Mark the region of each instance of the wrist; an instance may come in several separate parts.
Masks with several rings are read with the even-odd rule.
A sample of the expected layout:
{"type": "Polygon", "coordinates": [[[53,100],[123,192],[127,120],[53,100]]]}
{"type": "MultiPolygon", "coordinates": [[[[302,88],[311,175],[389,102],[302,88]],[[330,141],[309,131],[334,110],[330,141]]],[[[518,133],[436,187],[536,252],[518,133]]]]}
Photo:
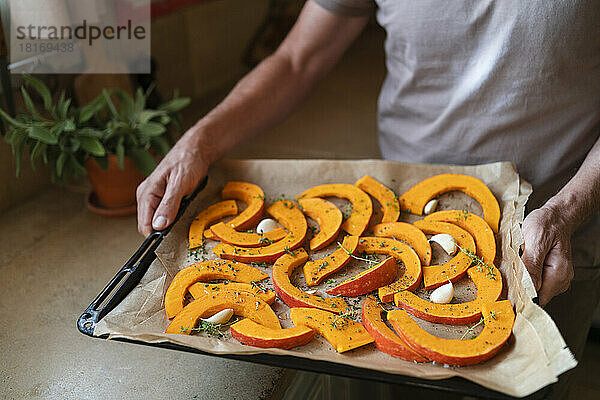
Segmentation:
{"type": "Polygon", "coordinates": [[[554,223],[561,226],[561,230],[563,230],[571,236],[581,223],[579,219],[579,214],[576,210],[574,199],[565,199],[556,195],[548,200],[541,208],[546,211],[549,212],[554,223]]]}
{"type": "Polygon", "coordinates": [[[193,155],[194,158],[202,161],[207,168],[213,163],[217,161],[220,157],[218,151],[216,142],[210,133],[210,130],[199,121],[199,122],[192,127],[185,133],[184,138],[185,140],[183,144],[193,155]]]}

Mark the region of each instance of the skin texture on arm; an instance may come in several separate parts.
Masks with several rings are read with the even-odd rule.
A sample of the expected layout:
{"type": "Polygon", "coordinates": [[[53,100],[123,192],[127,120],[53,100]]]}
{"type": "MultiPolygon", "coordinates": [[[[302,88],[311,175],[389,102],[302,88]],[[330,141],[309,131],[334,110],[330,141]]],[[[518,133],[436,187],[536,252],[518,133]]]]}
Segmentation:
{"type": "Polygon", "coordinates": [[[529,214],[523,222],[524,249],[522,259],[531,276],[537,291],[540,305],[544,306],[555,296],[568,290],[574,273],[571,257],[571,235],[584,221],[600,208],[600,137],[588,154],[575,176],[554,196],[547,201],[545,205],[529,214]]]}
{"type": "Polygon", "coordinates": [[[160,230],[166,228],[175,216],[182,197],[193,190],[200,180],[206,175],[209,165],[222,157],[231,149],[284,119],[309,93],[319,80],[327,74],[366,25],[369,17],[347,17],[334,14],[309,0],[304,7],[296,23],[284,41],[275,53],[266,59],[240,81],[226,98],[218,106],[186,132],[153,172],[137,189],[138,213],[138,229],[145,237],[154,229],[160,230]]]}

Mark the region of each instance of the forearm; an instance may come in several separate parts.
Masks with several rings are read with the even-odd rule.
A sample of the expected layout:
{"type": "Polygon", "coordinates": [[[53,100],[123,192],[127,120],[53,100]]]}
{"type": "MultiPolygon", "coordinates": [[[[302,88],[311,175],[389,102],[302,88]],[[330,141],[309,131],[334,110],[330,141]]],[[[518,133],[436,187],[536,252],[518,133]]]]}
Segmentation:
{"type": "Polygon", "coordinates": [[[571,234],[590,216],[600,208],[600,138],[599,138],[586,157],[583,163],[573,178],[555,195],[543,206],[554,210],[557,217],[562,219],[571,234]]]}

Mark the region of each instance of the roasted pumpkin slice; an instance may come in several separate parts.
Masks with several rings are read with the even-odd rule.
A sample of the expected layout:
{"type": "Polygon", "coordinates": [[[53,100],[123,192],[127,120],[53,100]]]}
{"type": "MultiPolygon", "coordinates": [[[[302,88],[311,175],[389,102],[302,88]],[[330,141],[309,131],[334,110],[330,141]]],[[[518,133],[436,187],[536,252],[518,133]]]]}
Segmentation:
{"type": "Polygon", "coordinates": [[[289,231],[283,239],[263,247],[253,248],[246,248],[220,243],[212,249],[214,253],[223,258],[244,262],[273,262],[283,254],[299,247],[303,244],[307,233],[307,223],[303,214],[293,202],[284,200],[273,203],[266,211],[272,216],[289,231]]]}
{"type": "Polygon", "coordinates": [[[328,341],[339,354],[368,344],[374,341],[370,334],[366,330],[363,325],[355,321],[337,315],[333,313],[313,308],[292,308],[290,312],[291,318],[295,326],[306,326],[315,330],[328,341]]]}
{"type": "MultiPolygon", "coordinates": [[[[250,228],[256,225],[261,219],[264,212],[265,203],[263,190],[258,186],[254,184],[246,182],[228,181],[222,191],[222,199],[239,200],[247,204],[248,206],[227,224],[235,229],[242,231],[250,228]]],[[[205,238],[214,239],[214,233],[209,229],[205,231],[205,238]]]]}
{"type": "Polygon", "coordinates": [[[225,283],[196,283],[189,287],[189,292],[195,300],[202,296],[211,295],[217,291],[222,290],[229,290],[244,291],[252,293],[259,297],[268,304],[272,305],[276,299],[276,294],[272,291],[263,288],[254,283],[223,282],[225,283]]]}
{"type": "Polygon", "coordinates": [[[399,197],[400,205],[402,210],[413,214],[422,215],[425,205],[435,197],[441,194],[452,191],[462,191],[476,200],[481,204],[483,211],[485,220],[494,232],[498,232],[498,228],[500,219],[500,210],[498,202],[490,190],[481,180],[467,175],[457,174],[441,174],[426,179],[417,184],[399,197]]]}
{"type": "Polygon", "coordinates": [[[189,230],[189,248],[191,249],[202,246],[203,241],[203,233],[208,225],[213,222],[225,217],[237,214],[238,210],[237,203],[233,200],[229,200],[225,201],[222,201],[212,205],[199,213],[194,219],[189,230]]]}
{"type": "Polygon", "coordinates": [[[381,204],[383,215],[380,223],[396,222],[400,215],[400,208],[398,199],[393,191],[378,181],[368,175],[365,175],[354,184],[359,188],[374,197],[381,204]]]}
{"type": "Polygon", "coordinates": [[[436,212],[425,217],[424,220],[438,221],[451,223],[457,225],[471,234],[475,241],[476,247],[476,254],[487,264],[493,265],[496,254],[496,244],[494,234],[492,230],[486,222],[480,217],[474,214],[464,211],[452,210],[436,212]]]}
{"type": "Polygon", "coordinates": [[[415,221],[414,225],[425,233],[433,235],[438,234],[449,234],[455,239],[458,245],[463,251],[459,250],[455,256],[450,260],[443,264],[423,267],[423,280],[425,289],[429,289],[436,288],[450,281],[454,282],[462,278],[473,261],[464,251],[475,253],[475,243],[473,237],[465,230],[453,224],[444,222],[419,220],[415,221]]]}
{"type": "Polygon", "coordinates": [[[469,268],[467,272],[471,279],[477,287],[477,296],[476,300],[461,303],[451,304],[438,304],[425,300],[410,292],[406,291],[396,293],[394,299],[397,306],[420,318],[431,322],[452,325],[464,325],[478,321],[481,317],[481,311],[480,304],[483,302],[494,302],[499,298],[502,290],[502,278],[500,273],[493,265],[486,268],[479,266],[469,268]]]}
{"type": "Polygon", "coordinates": [[[495,355],[509,338],[513,327],[515,316],[512,306],[509,300],[481,304],[485,327],[482,332],[473,339],[445,339],[437,337],[425,331],[403,310],[396,310],[388,313],[388,319],[398,334],[415,350],[429,359],[439,363],[460,366],[477,364],[486,361],[495,355]]]}
{"type": "Polygon", "coordinates": [[[363,252],[389,255],[403,262],[405,269],[404,274],[397,280],[388,285],[379,288],[378,293],[379,297],[382,302],[391,302],[395,293],[402,290],[413,290],[417,288],[420,282],[422,274],[421,264],[418,256],[414,250],[406,244],[395,239],[374,237],[360,237],[357,252],[359,253],[363,252]]]}
{"type": "Polygon", "coordinates": [[[381,351],[394,357],[409,361],[422,362],[428,362],[428,360],[410,348],[404,340],[390,329],[384,321],[382,315],[383,308],[379,305],[374,297],[368,296],[365,300],[362,307],[362,321],[364,326],[373,338],[376,346],[381,351]]]}
{"type": "Polygon", "coordinates": [[[326,184],[310,188],[296,197],[299,199],[319,197],[335,197],[347,199],[352,203],[352,212],[348,219],[342,224],[342,229],[351,235],[361,235],[366,229],[372,214],[372,203],[370,197],[364,192],[355,186],[348,184],[326,184]]]}
{"type": "Polygon", "coordinates": [[[346,266],[356,252],[358,244],[359,238],[358,236],[346,236],[343,241],[342,246],[334,251],[332,254],[320,259],[306,262],[303,269],[305,280],[308,286],[314,286],[319,284],[326,278],[337,271],[346,266]]]}
{"type": "Polygon", "coordinates": [[[413,225],[403,222],[393,222],[391,223],[386,223],[378,224],[373,227],[373,231],[376,236],[383,237],[389,237],[403,241],[410,245],[418,255],[423,266],[429,265],[431,261],[431,247],[425,234],[419,229],[413,225]]]}
{"type": "Polygon", "coordinates": [[[191,286],[197,282],[204,282],[217,279],[225,279],[240,282],[250,283],[254,281],[260,281],[268,278],[267,274],[251,266],[233,261],[219,260],[210,260],[199,263],[193,264],[179,271],[173,279],[165,295],[165,308],[168,319],[172,318],[182,310],[184,305],[185,296],[191,286]]]}
{"type": "Polygon", "coordinates": [[[251,346],[263,348],[275,348],[288,349],[303,345],[311,341],[314,337],[316,333],[313,329],[303,326],[294,327],[286,329],[274,329],[259,324],[247,318],[232,325],[230,329],[233,337],[244,344],[251,346]]]}
{"type": "Polygon", "coordinates": [[[372,267],[342,282],[336,286],[330,289],[325,292],[331,295],[340,295],[350,297],[354,297],[366,294],[390,283],[394,281],[397,275],[397,266],[394,257],[388,257],[388,258],[372,267]]]}
{"type": "Polygon", "coordinates": [[[341,212],[335,205],[328,201],[318,198],[309,198],[305,199],[300,199],[299,203],[302,210],[307,216],[315,220],[319,225],[319,232],[310,240],[309,244],[310,250],[314,251],[322,249],[331,243],[337,236],[340,230],[343,221],[343,217],[341,212]]]}
{"type": "Polygon", "coordinates": [[[259,324],[275,329],[281,328],[279,320],[277,316],[270,306],[257,296],[250,292],[230,290],[225,289],[208,296],[202,296],[185,306],[183,310],[174,318],[166,329],[166,333],[174,333],[191,334],[196,326],[200,318],[206,318],[216,313],[225,309],[233,309],[235,314],[252,320],[259,324]]]}
{"type": "Polygon", "coordinates": [[[213,233],[216,239],[222,242],[241,247],[249,247],[249,248],[265,246],[282,239],[288,234],[283,228],[278,228],[272,231],[263,234],[244,232],[239,232],[227,224],[221,222],[212,226],[210,229],[213,233]]]}
{"type": "Polygon", "coordinates": [[[293,271],[307,260],[308,256],[305,250],[301,248],[289,254],[285,254],[278,259],[273,266],[272,273],[273,287],[278,296],[284,303],[290,307],[314,307],[335,313],[339,313],[347,311],[348,306],[342,298],[325,298],[304,292],[296,287],[291,282],[290,277],[293,271]]]}

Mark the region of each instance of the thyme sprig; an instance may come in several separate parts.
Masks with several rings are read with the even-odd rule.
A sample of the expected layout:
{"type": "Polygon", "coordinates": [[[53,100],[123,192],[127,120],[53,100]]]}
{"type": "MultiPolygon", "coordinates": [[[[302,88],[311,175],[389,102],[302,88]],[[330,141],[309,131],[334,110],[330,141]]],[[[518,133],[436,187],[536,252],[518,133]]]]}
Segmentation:
{"type": "Polygon", "coordinates": [[[189,329],[182,326],[181,329],[181,333],[189,332],[192,333],[196,333],[203,332],[210,336],[217,337],[221,338],[225,336],[222,329],[228,327],[237,321],[232,319],[232,320],[226,323],[222,324],[212,323],[207,321],[201,320],[198,326],[194,328],[189,329]]]}
{"type": "Polygon", "coordinates": [[[355,310],[351,309],[336,316],[333,321],[330,325],[334,327],[336,329],[338,329],[342,327],[348,322],[344,321],[347,319],[352,320],[356,320],[359,314],[357,310],[355,310]]]}
{"type": "Polygon", "coordinates": [[[496,279],[496,274],[493,267],[484,262],[483,260],[472,251],[468,249],[464,249],[458,245],[457,246],[461,252],[467,255],[473,262],[477,264],[477,271],[482,272],[484,268],[487,270],[486,273],[492,281],[496,279]]]}
{"type": "MultiPolygon", "coordinates": [[[[474,332],[474,329],[485,321],[484,317],[482,317],[479,321],[479,322],[474,325],[466,330],[460,339],[462,340],[470,333],[474,332]]],[[[497,313],[493,311],[491,312],[490,313],[490,318],[496,320],[496,314],[499,314],[500,312],[497,313]]],[[[477,336],[473,334],[469,339],[473,339],[477,336]]]]}
{"type": "Polygon", "coordinates": [[[366,258],[359,257],[352,254],[350,251],[343,247],[343,245],[338,241],[337,243],[339,247],[343,250],[351,257],[357,260],[363,261],[368,263],[370,264],[374,264],[378,262],[378,260],[374,260],[366,258]]]}

